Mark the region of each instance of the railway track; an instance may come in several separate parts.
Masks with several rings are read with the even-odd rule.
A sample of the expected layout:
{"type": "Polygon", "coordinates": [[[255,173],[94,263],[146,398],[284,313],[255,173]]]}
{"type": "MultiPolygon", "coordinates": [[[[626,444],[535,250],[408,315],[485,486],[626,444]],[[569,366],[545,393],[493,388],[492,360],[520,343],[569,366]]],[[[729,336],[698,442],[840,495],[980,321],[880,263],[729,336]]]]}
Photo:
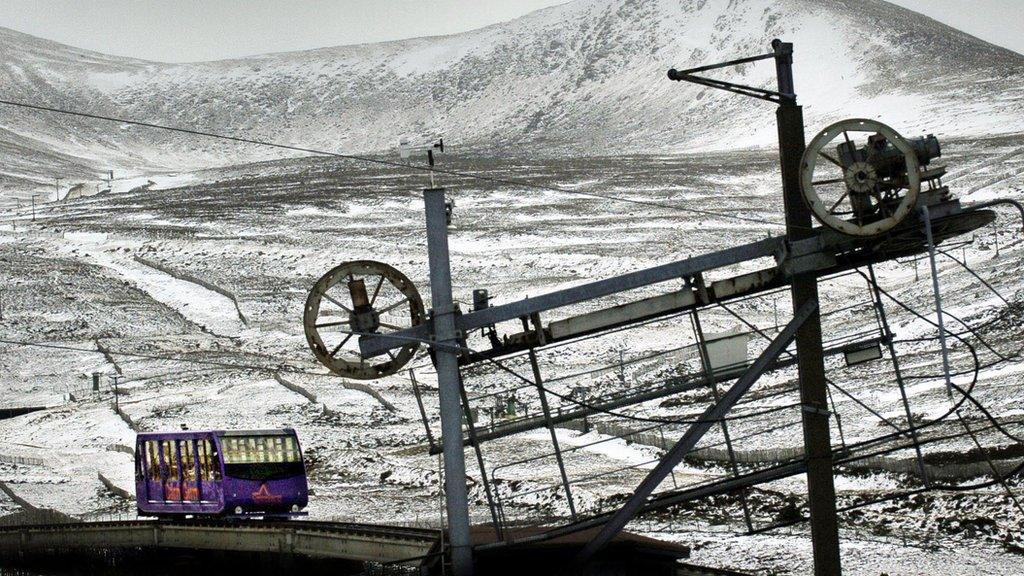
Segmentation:
{"type": "Polygon", "coordinates": [[[44,554],[52,555],[153,548],[214,550],[236,552],[266,552],[315,558],[378,563],[419,563],[433,552],[440,538],[437,530],[398,526],[354,523],[298,520],[236,521],[210,518],[206,519],[103,521],[8,526],[0,528],[0,555],[44,554]]]}

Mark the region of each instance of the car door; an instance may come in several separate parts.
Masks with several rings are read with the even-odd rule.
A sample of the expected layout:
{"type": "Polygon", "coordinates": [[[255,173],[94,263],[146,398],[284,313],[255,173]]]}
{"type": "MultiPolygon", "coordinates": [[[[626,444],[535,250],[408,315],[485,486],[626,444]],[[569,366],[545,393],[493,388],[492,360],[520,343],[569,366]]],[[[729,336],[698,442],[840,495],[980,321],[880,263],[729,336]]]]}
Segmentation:
{"type": "Polygon", "coordinates": [[[198,503],[200,499],[196,452],[196,441],[193,439],[183,439],[178,441],[178,449],[180,458],[181,476],[181,500],[186,503],[198,503]]]}
{"type": "Polygon", "coordinates": [[[205,503],[218,503],[221,499],[221,468],[218,456],[215,450],[213,442],[206,437],[197,441],[197,450],[199,465],[200,500],[205,503]]]}
{"type": "Polygon", "coordinates": [[[145,472],[146,480],[146,498],[148,502],[158,502],[164,500],[163,491],[162,474],[160,449],[158,440],[148,440],[145,442],[146,464],[146,468],[145,472]]]}
{"type": "Polygon", "coordinates": [[[161,440],[162,474],[162,490],[165,503],[180,503],[181,498],[180,479],[180,472],[178,464],[178,458],[176,442],[169,440],[161,440]]]}

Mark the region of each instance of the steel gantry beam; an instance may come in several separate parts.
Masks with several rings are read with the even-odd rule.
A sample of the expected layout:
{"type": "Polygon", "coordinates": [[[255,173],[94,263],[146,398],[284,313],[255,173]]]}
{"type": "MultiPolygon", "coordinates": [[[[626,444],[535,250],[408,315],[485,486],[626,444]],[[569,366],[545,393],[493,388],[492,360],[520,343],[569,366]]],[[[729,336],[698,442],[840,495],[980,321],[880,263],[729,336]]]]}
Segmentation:
{"type": "MultiPolygon", "coordinates": [[[[776,266],[715,281],[701,294],[691,289],[679,290],[551,322],[542,329],[546,343],[558,342],[683,311],[697,309],[762,292],[788,284],[799,274],[829,275],[861,266],[927,251],[923,236],[917,232],[921,223],[909,223],[902,229],[880,239],[853,238],[826,228],[803,228],[801,237],[775,237],[682,260],[501,305],[455,315],[453,319],[457,332],[463,334],[510,320],[517,320],[588,301],[652,285],[701,275],[717,269],[762,258],[774,258],[776,266]]],[[[932,207],[930,213],[937,244],[949,237],[962,234],[992,222],[996,216],[984,205],[964,208],[954,199],[932,207]]],[[[367,359],[383,355],[410,342],[436,341],[434,319],[424,323],[384,335],[370,334],[359,336],[360,355],[367,359]]],[[[539,345],[535,331],[513,335],[499,348],[477,352],[463,351],[458,359],[463,365],[520,351],[539,345]]]]}
{"type": "MultiPolygon", "coordinates": [[[[719,268],[765,257],[781,257],[786,251],[785,239],[777,237],[682,260],[538,296],[461,315],[455,321],[456,327],[463,332],[529,316],[630,290],[699,274],[719,268]]],[[[427,340],[431,337],[431,323],[424,323],[383,337],[372,335],[362,336],[359,341],[361,355],[366,358],[376,357],[391,349],[400,347],[409,341],[427,340]]]]}

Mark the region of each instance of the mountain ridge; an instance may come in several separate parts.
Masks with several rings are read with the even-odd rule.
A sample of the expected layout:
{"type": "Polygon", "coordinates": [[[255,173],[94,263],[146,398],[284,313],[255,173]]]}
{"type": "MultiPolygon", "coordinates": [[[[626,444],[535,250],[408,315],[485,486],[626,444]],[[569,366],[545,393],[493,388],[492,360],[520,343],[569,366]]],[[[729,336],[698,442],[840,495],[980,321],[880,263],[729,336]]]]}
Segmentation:
{"type": "MultiPolygon", "coordinates": [[[[771,37],[794,41],[796,88],[806,113],[808,138],[828,122],[855,115],[877,118],[910,135],[924,130],[944,135],[976,135],[1024,131],[1024,57],[914,12],[877,0],[705,0],[701,2],[616,0],[579,0],[533,12],[517,19],[458,34],[331,47],[194,63],[163,63],[106,55],[7,30],[0,30],[0,94],[3,98],[353,154],[390,149],[402,135],[443,134],[449,143],[498,150],[515,145],[548,154],[675,153],[772,145],[775,137],[770,105],[665,79],[667,68],[695,66],[768,51],[771,37]]],[[[47,146],[42,152],[65,154],[100,169],[185,170],[280,157],[280,152],[123,126],[16,110],[0,106],[0,127],[47,146]]],[[[771,88],[772,66],[754,64],[716,72],[714,77],[771,88]]]]}

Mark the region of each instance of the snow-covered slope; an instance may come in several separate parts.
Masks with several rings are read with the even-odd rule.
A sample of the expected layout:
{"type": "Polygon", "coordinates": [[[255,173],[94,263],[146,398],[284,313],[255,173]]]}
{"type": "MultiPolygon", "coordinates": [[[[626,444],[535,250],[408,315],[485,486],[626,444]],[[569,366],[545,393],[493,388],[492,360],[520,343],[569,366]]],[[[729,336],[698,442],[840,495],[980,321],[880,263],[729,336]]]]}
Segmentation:
{"type": "MultiPolygon", "coordinates": [[[[494,145],[551,152],[682,151],[770,144],[774,139],[771,105],[667,80],[665,70],[766,52],[772,38],[781,37],[796,44],[796,84],[810,133],[838,117],[876,116],[906,133],[981,134],[1024,131],[1024,57],[879,0],[576,0],[505,23],[456,35],[267,55],[232,60],[172,65],[107,56],[0,29],[0,97],[350,153],[391,148],[402,134],[436,131],[452,144],[494,145]]],[[[36,143],[41,150],[80,158],[87,166],[178,169],[281,156],[281,152],[140,128],[0,107],[0,126],[36,143]]],[[[719,77],[769,87],[774,73],[770,63],[762,62],[719,73],[719,77]]]]}

